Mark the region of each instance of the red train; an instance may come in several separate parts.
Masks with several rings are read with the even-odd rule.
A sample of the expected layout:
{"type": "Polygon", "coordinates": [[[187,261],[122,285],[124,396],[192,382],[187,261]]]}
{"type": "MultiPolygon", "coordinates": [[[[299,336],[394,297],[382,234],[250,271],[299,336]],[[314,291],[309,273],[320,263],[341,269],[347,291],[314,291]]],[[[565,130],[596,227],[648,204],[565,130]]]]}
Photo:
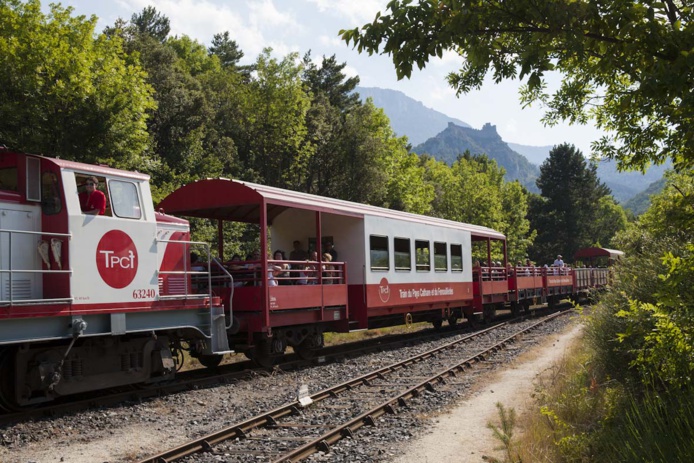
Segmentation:
{"type": "Polygon", "coordinates": [[[0,407],[10,408],[48,401],[61,396],[118,385],[165,380],[174,377],[178,357],[185,348],[207,366],[217,365],[225,352],[243,352],[265,366],[290,345],[300,356],[311,357],[322,347],[324,332],[345,332],[414,321],[428,321],[437,326],[480,315],[491,317],[496,309],[509,305],[514,310],[579,294],[606,283],[607,269],[549,269],[492,265],[492,255],[506,256],[505,236],[492,229],[226,179],[206,179],[181,187],[153,208],[147,175],[0,149],[0,407]],[[224,255],[224,222],[257,224],[259,255],[246,261],[222,262],[209,256],[224,255]],[[218,225],[218,249],[212,253],[206,243],[190,242],[188,222],[180,217],[212,218],[218,225]],[[297,240],[297,248],[312,249],[321,257],[327,242],[337,243],[338,260],[329,262],[318,259],[273,260],[267,249],[291,249],[297,240]],[[79,195],[95,177],[106,200],[104,214],[84,214],[79,195]],[[202,263],[189,261],[191,249],[203,255],[202,263]],[[484,263],[473,266],[473,254],[484,263]]]}

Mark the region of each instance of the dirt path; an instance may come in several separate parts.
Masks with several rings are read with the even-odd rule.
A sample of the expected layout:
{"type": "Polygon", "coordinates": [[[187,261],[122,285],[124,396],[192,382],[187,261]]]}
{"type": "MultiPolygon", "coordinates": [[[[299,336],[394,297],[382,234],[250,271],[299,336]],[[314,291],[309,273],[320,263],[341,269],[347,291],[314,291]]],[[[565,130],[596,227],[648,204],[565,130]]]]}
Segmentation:
{"type": "Polygon", "coordinates": [[[500,402],[507,408],[514,408],[519,416],[529,404],[535,378],[564,356],[568,347],[580,334],[583,326],[576,322],[569,325],[561,334],[553,336],[543,343],[518,357],[511,366],[495,373],[486,381],[480,384],[469,399],[463,402],[449,414],[439,416],[431,428],[431,432],[419,438],[414,439],[401,447],[401,455],[392,460],[393,463],[481,463],[484,455],[502,458],[502,453],[494,450],[500,443],[492,437],[492,433],[486,426],[490,421],[498,425],[499,421],[496,403],[500,402]]]}

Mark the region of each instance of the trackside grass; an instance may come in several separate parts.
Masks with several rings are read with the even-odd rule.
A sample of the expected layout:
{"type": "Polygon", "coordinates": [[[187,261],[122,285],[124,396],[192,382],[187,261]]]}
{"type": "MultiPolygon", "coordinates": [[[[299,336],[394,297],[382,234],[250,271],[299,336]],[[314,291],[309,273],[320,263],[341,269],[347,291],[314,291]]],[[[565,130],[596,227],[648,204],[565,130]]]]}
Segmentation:
{"type": "Polygon", "coordinates": [[[544,374],[538,382],[533,397],[536,407],[516,419],[518,437],[511,442],[502,444],[513,450],[506,453],[505,462],[600,463],[635,462],[669,463],[694,461],[694,395],[689,391],[658,393],[651,389],[639,395],[629,391],[617,381],[599,374],[594,367],[592,351],[579,339],[567,355],[544,374]]]}

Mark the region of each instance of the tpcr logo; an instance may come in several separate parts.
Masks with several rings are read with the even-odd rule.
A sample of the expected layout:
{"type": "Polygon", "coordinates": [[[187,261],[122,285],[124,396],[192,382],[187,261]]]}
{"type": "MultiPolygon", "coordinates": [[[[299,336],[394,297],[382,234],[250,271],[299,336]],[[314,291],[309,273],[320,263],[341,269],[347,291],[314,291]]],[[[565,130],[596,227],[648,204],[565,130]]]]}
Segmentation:
{"type": "Polygon", "coordinates": [[[389,301],[390,296],[390,292],[389,283],[388,281],[385,277],[380,280],[378,291],[380,300],[385,303],[389,301]]]}
{"type": "Polygon", "coordinates": [[[125,232],[118,230],[113,230],[106,233],[101,239],[96,250],[96,261],[98,272],[105,283],[114,288],[121,289],[129,285],[133,280],[137,272],[138,260],[137,249],[131,238],[125,232]]]}

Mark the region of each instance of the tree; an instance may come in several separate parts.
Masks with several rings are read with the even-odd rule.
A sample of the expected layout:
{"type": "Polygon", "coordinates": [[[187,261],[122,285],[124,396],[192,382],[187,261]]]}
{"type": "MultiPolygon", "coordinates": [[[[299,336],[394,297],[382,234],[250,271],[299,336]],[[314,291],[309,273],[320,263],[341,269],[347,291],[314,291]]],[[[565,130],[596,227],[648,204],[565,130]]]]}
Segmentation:
{"type": "Polygon", "coordinates": [[[335,55],[329,58],[323,57],[320,68],[310,60],[310,51],[303,57],[304,67],[304,72],[303,79],[309,89],[314,95],[325,94],[331,105],[337,108],[341,111],[346,111],[359,103],[359,95],[353,92],[359,83],[359,77],[355,77],[347,78],[343,72],[346,63],[338,64],[335,55]]]}
{"type": "Polygon", "coordinates": [[[152,6],[147,6],[138,14],[133,14],[130,21],[132,25],[139,34],[147,35],[158,41],[163,43],[167,38],[170,32],[170,22],[168,18],[160,13],[152,6]]]}
{"type": "Polygon", "coordinates": [[[244,55],[243,51],[239,48],[237,42],[231,39],[228,30],[223,33],[214,34],[211,46],[208,49],[208,54],[217,56],[220,61],[222,67],[238,71],[243,76],[245,81],[249,81],[251,73],[255,69],[255,65],[238,65],[244,55]]]}
{"type": "Polygon", "coordinates": [[[72,9],[52,4],[48,15],[42,13],[39,0],[26,1],[0,0],[0,115],[0,142],[17,149],[91,163],[105,163],[115,167],[151,172],[157,169],[157,163],[145,153],[150,143],[146,124],[148,111],[154,107],[153,92],[137,59],[124,53],[122,40],[118,36],[93,35],[97,18],[71,17],[72,9]]]}
{"type": "Polygon", "coordinates": [[[572,145],[562,144],[552,149],[548,158],[540,167],[541,174],[536,183],[541,192],[541,197],[531,200],[530,214],[532,227],[539,232],[533,248],[533,259],[540,261],[550,261],[558,254],[564,255],[570,262],[575,252],[580,248],[595,244],[597,233],[595,227],[601,198],[610,194],[609,188],[600,182],[597,176],[595,164],[587,162],[582,153],[572,145]]]}
{"type": "Polygon", "coordinates": [[[218,57],[222,66],[225,67],[236,67],[244,55],[243,51],[239,49],[237,42],[231,39],[228,30],[223,33],[214,34],[211,46],[207,49],[210,55],[214,55],[218,57]]]}
{"type": "Polygon", "coordinates": [[[593,151],[606,157],[617,159],[622,168],[645,168],[650,162],[661,163],[669,157],[678,169],[694,165],[694,87],[694,7],[682,0],[647,1],[624,0],[558,0],[538,2],[533,0],[465,0],[457,2],[438,0],[395,0],[388,3],[389,15],[378,13],[374,21],[358,29],[341,31],[343,40],[370,54],[379,52],[391,54],[398,78],[409,77],[415,64],[421,69],[427,65],[429,59],[449,50],[458,53],[463,61],[460,72],[449,74],[448,83],[460,93],[480,88],[486,75],[491,71],[495,82],[518,78],[526,82],[520,94],[525,105],[540,100],[548,109],[543,122],[552,125],[563,119],[572,123],[584,123],[591,117],[598,127],[611,133],[593,144],[593,151]],[[560,88],[551,95],[546,93],[546,76],[549,71],[558,71],[563,77],[560,88]]]}
{"type": "Polygon", "coordinates": [[[286,187],[298,184],[305,175],[306,164],[314,147],[306,143],[306,114],[310,106],[310,100],[304,91],[301,79],[303,68],[298,62],[297,53],[291,53],[280,60],[271,57],[272,49],[265,49],[256,60],[256,75],[242,90],[239,129],[235,138],[238,148],[239,157],[245,168],[244,178],[280,187],[286,187]]]}

